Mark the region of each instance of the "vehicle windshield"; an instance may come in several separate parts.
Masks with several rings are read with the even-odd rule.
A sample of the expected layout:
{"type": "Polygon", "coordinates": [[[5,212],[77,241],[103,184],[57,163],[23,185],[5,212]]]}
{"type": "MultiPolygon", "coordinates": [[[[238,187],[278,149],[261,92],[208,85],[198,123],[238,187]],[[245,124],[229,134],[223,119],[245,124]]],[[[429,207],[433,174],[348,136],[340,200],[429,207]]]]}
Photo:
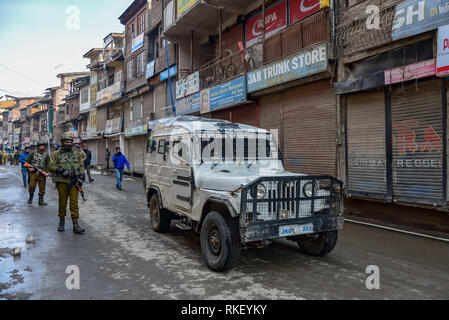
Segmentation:
{"type": "Polygon", "coordinates": [[[196,135],[196,143],[199,148],[200,153],[198,157],[200,164],[205,163],[212,163],[213,167],[219,164],[231,164],[239,162],[247,162],[249,166],[257,162],[263,161],[280,160],[280,154],[275,140],[272,134],[264,132],[230,131],[219,130],[215,131],[203,131],[196,135]]]}

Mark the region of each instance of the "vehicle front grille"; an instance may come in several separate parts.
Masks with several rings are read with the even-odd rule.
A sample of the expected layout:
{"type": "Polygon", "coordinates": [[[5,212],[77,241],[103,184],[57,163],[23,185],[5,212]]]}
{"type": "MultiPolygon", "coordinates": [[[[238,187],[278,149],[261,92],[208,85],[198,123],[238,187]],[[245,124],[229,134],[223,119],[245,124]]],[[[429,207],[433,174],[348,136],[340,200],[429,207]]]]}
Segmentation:
{"type": "Polygon", "coordinates": [[[257,221],[269,221],[287,219],[304,218],[312,216],[314,214],[322,214],[337,213],[341,211],[341,182],[335,178],[327,177],[298,176],[300,177],[284,177],[280,178],[268,177],[263,177],[245,187],[242,193],[242,215],[245,223],[249,223],[257,221]],[[304,184],[311,183],[315,184],[314,191],[314,196],[309,197],[304,194],[304,184]],[[257,188],[260,183],[265,187],[265,195],[262,199],[257,199],[257,188]]]}

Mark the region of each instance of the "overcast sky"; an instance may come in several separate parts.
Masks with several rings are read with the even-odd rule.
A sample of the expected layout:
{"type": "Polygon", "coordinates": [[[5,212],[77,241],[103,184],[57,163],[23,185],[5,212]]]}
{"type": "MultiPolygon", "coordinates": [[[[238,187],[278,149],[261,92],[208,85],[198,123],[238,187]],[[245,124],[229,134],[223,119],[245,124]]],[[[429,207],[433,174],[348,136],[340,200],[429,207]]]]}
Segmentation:
{"type": "Polygon", "coordinates": [[[41,95],[46,88],[59,85],[56,75],[60,73],[74,71],[85,71],[89,60],[83,59],[82,55],[94,47],[103,47],[102,39],[112,32],[123,32],[124,26],[120,24],[118,18],[133,0],[0,0],[0,97],[6,94],[19,96],[32,95],[41,95]],[[76,18],[79,10],[79,19],[76,18]]]}

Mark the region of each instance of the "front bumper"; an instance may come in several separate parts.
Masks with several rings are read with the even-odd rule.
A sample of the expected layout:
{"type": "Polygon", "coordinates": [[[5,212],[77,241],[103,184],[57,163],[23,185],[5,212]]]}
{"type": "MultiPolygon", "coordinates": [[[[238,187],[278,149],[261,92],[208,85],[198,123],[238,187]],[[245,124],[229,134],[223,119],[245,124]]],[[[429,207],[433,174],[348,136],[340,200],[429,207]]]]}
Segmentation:
{"type": "Polygon", "coordinates": [[[280,226],[301,225],[312,223],[313,225],[313,233],[317,233],[341,229],[343,226],[344,221],[343,214],[327,214],[325,215],[316,215],[309,217],[294,219],[270,221],[266,221],[250,223],[246,228],[241,228],[240,231],[242,242],[250,242],[271,239],[281,238],[286,236],[280,236],[279,234],[280,226]]]}

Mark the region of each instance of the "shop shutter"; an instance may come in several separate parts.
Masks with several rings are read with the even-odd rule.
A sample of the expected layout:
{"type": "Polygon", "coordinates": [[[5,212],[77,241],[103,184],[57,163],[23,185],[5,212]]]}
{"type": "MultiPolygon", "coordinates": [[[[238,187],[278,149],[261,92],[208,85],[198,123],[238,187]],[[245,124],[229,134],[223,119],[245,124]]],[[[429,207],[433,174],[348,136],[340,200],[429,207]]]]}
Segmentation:
{"type": "Polygon", "coordinates": [[[155,110],[155,118],[157,119],[164,118],[167,116],[165,99],[166,100],[165,88],[165,84],[161,83],[156,86],[154,91],[156,103],[155,110]]]}
{"type": "Polygon", "coordinates": [[[144,94],[143,99],[143,116],[144,118],[149,117],[153,111],[153,92],[151,91],[144,94]]]}
{"type": "Polygon", "coordinates": [[[132,141],[133,147],[132,145],[133,155],[133,160],[134,166],[133,171],[136,173],[143,174],[144,172],[144,154],[145,148],[144,143],[146,136],[142,135],[141,136],[137,136],[133,138],[132,137],[132,141]]]}
{"type": "Polygon", "coordinates": [[[377,198],[385,199],[387,193],[386,170],[386,149],[385,126],[385,96],[383,91],[376,92],[363,92],[352,94],[347,97],[347,151],[348,175],[347,187],[349,195],[367,196],[377,198]]]}
{"type": "Polygon", "coordinates": [[[232,122],[244,124],[258,127],[257,111],[257,107],[254,103],[250,105],[246,105],[234,108],[231,110],[232,122]]]}
{"type": "Polygon", "coordinates": [[[280,146],[282,145],[281,124],[281,113],[282,95],[276,94],[277,95],[272,95],[261,97],[259,101],[260,111],[260,127],[267,130],[273,130],[271,129],[277,130],[278,140],[278,145],[280,146]]]}
{"type": "Polygon", "coordinates": [[[218,119],[231,121],[231,113],[229,109],[225,110],[224,110],[213,112],[210,114],[212,119],[218,119]]]}
{"type": "Polygon", "coordinates": [[[283,94],[284,102],[284,165],[288,170],[308,174],[321,174],[336,175],[336,107],[334,91],[328,80],[325,80],[306,85],[302,85],[287,91],[283,94]]]}
{"type": "Polygon", "coordinates": [[[393,152],[393,196],[395,200],[415,203],[436,204],[441,204],[443,196],[443,156],[442,105],[441,80],[428,80],[393,88],[391,95],[392,116],[393,152]]]}

